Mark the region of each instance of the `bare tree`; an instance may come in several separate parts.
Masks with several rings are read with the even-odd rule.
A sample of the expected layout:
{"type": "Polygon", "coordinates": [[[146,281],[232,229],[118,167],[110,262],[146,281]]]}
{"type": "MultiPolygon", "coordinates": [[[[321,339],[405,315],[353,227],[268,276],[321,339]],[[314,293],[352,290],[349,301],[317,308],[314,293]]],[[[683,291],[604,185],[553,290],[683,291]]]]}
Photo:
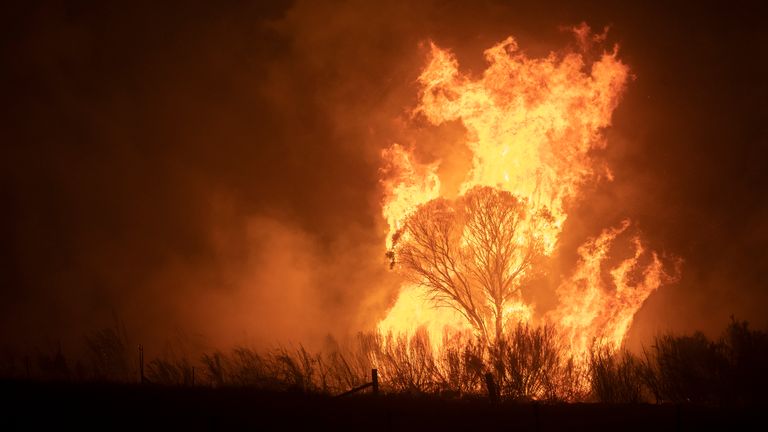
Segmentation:
{"type": "Polygon", "coordinates": [[[436,306],[451,307],[460,313],[473,327],[488,347],[503,339],[505,321],[505,310],[512,302],[521,300],[521,286],[538,258],[543,255],[543,241],[541,234],[552,221],[551,215],[545,210],[533,211],[526,201],[508,192],[489,187],[475,187],[455,200],[437,199],[425,204],[407,218],[402,227],[393,237],[393,248],[388,254],[393,266],[398,264],[413,281],[425,287],[427,294],[436,306]]]}

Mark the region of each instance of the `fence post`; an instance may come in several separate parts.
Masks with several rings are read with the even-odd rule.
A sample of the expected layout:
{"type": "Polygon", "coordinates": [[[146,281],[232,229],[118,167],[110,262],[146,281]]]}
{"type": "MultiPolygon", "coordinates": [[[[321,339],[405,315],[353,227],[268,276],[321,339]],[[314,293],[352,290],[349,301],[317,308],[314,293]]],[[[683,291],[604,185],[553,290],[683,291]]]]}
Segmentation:
{"type": "Polygon", "coordinates": [[[140,379],[140,383],[143,384],[145,383],[144,370],[144,352],[143,345],[139,343],[138,347],[139,355],[139,363],[140,379]]]}
{"type": "Polygon", "coordinates": [[[378,376],[378,372],[376,368],[372,369],[372,391],[374,395],[378,395],[379,389],[378,376]]]}

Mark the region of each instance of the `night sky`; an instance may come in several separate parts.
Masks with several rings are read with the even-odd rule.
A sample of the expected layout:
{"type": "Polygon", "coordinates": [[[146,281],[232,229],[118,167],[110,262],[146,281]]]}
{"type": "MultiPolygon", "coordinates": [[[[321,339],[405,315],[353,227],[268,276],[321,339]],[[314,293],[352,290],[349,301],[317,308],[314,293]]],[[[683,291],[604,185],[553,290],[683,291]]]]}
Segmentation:
{"type": "Polygon", "coordinates": [[[382,148],[423,135],[438,136],[452,126],[402,125],[418,94],[416,78],[425,60],[427,39],[456,52],[463,69],[479,74],[485,68],[481,51],[512,34],[527,54],[538,57],[567,46],[573,38],[561,28],[584,22],[598,30],[610,24],[609,42],[620,44],[620,56],[634,76],[615,114],[603,155],[616,176],[614,182],[597,184],[568,220],[562,243],[574,249],[587,237],[629,216],[650,247],[666,257],[683,259],[681,280],[650,295],[629,336],[640,341],[662,330],[719,332],[732,314],[762,328],[768,325],[768,108],[768,31],[758,2],[689,2],[626,6],[625,2],[566,4],[437,1],[380,5],[373,2],[123,2],[54,2],[19,2],[2,6],[2,83],[4,99],[0,153],[0,347],[25,347],[56,339],[75,344],[87,332],[121,319],[134,338],[157,344],[179,332],[216,347],[241,342],[309,341],[370,328],[383,316],[399,286],[384,257],[385,221],[380,217],[379,155],[382,148]]]}

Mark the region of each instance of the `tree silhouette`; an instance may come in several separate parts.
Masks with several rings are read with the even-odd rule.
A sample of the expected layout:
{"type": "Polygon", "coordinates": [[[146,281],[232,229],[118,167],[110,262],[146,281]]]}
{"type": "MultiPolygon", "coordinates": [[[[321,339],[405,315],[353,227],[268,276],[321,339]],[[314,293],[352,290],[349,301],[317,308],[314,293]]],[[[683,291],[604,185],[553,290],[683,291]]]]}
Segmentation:
{"type": "Polygon", "coordinates": [[[408,217],[393,237],[393,247],[388,254],[392,266],[398,265],[412,281],[423,286],[430,300],[437,306],[451,307],[460,313],[476,331],[487,347],[502,340],[505,323],[505,309],[514,302],[521,300],[521,287],[537,259],[543,256],[544,245],[541,235],[552,222],[552,216],[545,210],[533,211],[527,201],[508,192],[489,187],[475,187],[456,200],[436,199],[424,204],[408,217]]]}

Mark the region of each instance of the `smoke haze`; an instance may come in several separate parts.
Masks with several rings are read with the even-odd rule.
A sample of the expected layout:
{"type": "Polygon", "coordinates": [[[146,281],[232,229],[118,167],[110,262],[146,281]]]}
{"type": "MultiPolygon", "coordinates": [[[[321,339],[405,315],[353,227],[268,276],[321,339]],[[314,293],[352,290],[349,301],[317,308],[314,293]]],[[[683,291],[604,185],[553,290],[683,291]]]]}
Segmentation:
{"type": "MultiPolygon", "coordinates": [[[[0,254],[0,344],[15,346],[55,337],[76,344],[88,330],[110,324],[118,315],[134,338],[158,345],[179,330],[193,335],[211,346],[321,341],[327,334],[341,335],[372,328],[393,302],[399,282],[384,258],[385,222],[380,215],[379,154],[392,143],[417,143],[424,162],[441,159],[450,172],[464,161],[461,125],[430,126],[409,114],[417,99],[417,78],[430,39],[455,52],[463,69],[479,74],[484,69],[483,50],[512,34],[526,53],[538,57],[575,43],[563,27],[585,22],[598,30],[610,24],[609,42],[620,43],[620,57],[634,76],[607,132],[608,146],[601,154],[616,178],[596,184],[565,225],[562,266],[573,266],[577,245],[628,216],[643,233],[650,249],[684,260],[680,282],[659,288],[640,311],[629,337],[639,342],[661,330],[718,332],[731,314],[764,327],[768,295],[768,208],[765,167],[768,132],[768,68],[763,52],[768,36],[756,7],[747,4],[650,6],[591,3],[584,5],[438,1],[376,5],[370,2],[234,2],[223,5],[187,2],[175,6],[144,2],[98,5],[51,1],[3,6],[2,73],[6,99],[2,120],[0,254]]],[[[446,187],[456,187],[462,179],[448,179],[446,187]]]]}

